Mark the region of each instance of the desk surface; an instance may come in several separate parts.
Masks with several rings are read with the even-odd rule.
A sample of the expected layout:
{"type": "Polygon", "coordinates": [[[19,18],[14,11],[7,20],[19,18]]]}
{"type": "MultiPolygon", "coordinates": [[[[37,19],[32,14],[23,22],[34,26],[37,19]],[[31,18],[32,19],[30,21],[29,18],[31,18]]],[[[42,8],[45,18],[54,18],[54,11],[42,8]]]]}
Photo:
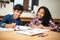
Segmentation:
{"type": "Polygon", "coordinates": [[[38,37],[38,35],[33,36],[29,36],[20,34],[16,34],[16,31],[12,31],[14,32],[0,32],[0,40],[60,40],[60,33],[55,32],[51,32],[51,31],[47,33],[48,35],[49,36],[43,37],[38,37]]]}

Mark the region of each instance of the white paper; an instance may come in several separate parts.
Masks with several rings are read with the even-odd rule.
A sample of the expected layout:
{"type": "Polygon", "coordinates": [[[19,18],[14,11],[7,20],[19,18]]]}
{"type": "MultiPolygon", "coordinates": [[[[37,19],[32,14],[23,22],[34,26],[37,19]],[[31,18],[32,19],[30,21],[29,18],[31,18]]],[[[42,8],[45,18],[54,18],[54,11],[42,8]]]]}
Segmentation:
{"type": "Polygon", "coordinates": [[[47,29],[43,29],[33,28],[35,29],[27,30],[21,31],[17,31],[18,35],[19,34],[31,35],[29,36],[34,35],[46,32],[49,31],[47,29]]]}
{"type": "Polygon", "coordinates": [[[31,29],[31,27],[25,26],[17,26],[13,29],[20,30],[26,30],[31,29]]]}
{"type": "Polygon", "coordinates": [[[14,29],[10,28],[0,28],[0,32],[5,31],[14,31],[14,29]]]}

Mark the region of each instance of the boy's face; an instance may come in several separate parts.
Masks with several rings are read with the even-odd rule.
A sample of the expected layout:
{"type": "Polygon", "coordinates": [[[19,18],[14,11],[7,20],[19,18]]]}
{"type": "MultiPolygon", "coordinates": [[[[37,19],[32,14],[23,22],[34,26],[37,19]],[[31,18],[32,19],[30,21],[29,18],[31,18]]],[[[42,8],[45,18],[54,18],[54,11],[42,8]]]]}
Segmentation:
{"type": "Polygon", "coordinates": [[[23,11],[15,10],[14,13],[14,19],[18,19],[20,16],[22,12],[23,11]]]}

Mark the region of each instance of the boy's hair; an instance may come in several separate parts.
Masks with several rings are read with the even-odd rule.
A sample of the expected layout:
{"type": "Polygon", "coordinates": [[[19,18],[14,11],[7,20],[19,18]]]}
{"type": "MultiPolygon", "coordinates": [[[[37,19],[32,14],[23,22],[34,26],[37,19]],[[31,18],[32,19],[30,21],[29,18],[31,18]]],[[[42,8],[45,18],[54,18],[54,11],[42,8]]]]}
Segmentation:
{"type": "MultiPolygon", "coordinates": [[[[42,19],[42,23],[44,26],[48,26],[50,20],[54,21],[52,19],[52,17],[48,8],[44,6],[43,6],[39,8],[37,12],[38,13],[40,9],[44,9],[45,10],[45,14],[42,19]]],[[[38,17],[38,14],[37,15],[38,17]]]]}
{"type": "Polygon", "coordinates": [[[23,6],[19,4],[16,5],[12,8],[15,10],[23,11],[23,6]]]}

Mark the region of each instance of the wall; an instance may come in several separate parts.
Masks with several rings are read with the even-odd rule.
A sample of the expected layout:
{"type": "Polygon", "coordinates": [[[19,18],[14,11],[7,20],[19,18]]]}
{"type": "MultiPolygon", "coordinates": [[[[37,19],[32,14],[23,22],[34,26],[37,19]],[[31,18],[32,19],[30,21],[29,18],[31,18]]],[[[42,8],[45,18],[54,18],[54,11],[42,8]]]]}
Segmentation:
{"type": "MultiPolygon", "coordinates": [[[[7,3],[5,9],[4,7],[0,8],[0,16],[4,16],[8,14],[12,14],[13,12],[13,3],[11,1],[8,5],[7,3]]],[[[29,13],[23,12],[21,16],[22,17],[23,16],[24,17],[29,17],[33,18],[34,17],[33,14],[29,13]],[[26,16],[26,15],[27,15],[28,16],[26,16]]]]}
{"type": "Polygon", "coordinates": [[[5,8],[3,7],[1,8],[0,6],[0,15],[3,16],[4,16],[8,14],[12,14],[13,8],[13,3],[11,1],[8,5],[7,3],[5,8]]]}
{"type": "Polygon", "coordinates": [[[47,6],[45,7],[49,8],[50,11],[53,18],[60,18],[60,0],[39,0],[39,6],[47,6]]]}
{"type": "Polygon", "coordinates": [[[19,1],[15,0],[14,3],[14,5],[19,4],[23,5],[24,0],[17,0],[19,1]]]}
{"type": "MultiPolygon", "coordinates": [[[[14,3],[14,5],[19,4],[23,5],[24,0],[17,0],[19,1],[15,0],[14,3]]],[[[32,4],[31,6],[32,2],[31,1],[33,0],[29,0],[29,8],[27,9],[31,10],[31,9],[32,4]]]]}
{"type": "MultiPolygon", "coordinates": [[[[53,18],[59,18],[60,20],[60,0],[39,0],[39,6],[37,7],[44,6],[48,7],[51,13],[53,18]]],[[[13,3],[7,4],[8,6],[5,7],[7,8],[0,8],[0,15],[4,16],[4,15],[8,14],[12,14],[13,3]]],[[[37,9],[36,7],[35,12],[37,9]]],[[[25,16],[27,15],[22,14],[25,16]]],[[[29,15],[28,14],[28,16],[29,16],[29,15]]]]}

